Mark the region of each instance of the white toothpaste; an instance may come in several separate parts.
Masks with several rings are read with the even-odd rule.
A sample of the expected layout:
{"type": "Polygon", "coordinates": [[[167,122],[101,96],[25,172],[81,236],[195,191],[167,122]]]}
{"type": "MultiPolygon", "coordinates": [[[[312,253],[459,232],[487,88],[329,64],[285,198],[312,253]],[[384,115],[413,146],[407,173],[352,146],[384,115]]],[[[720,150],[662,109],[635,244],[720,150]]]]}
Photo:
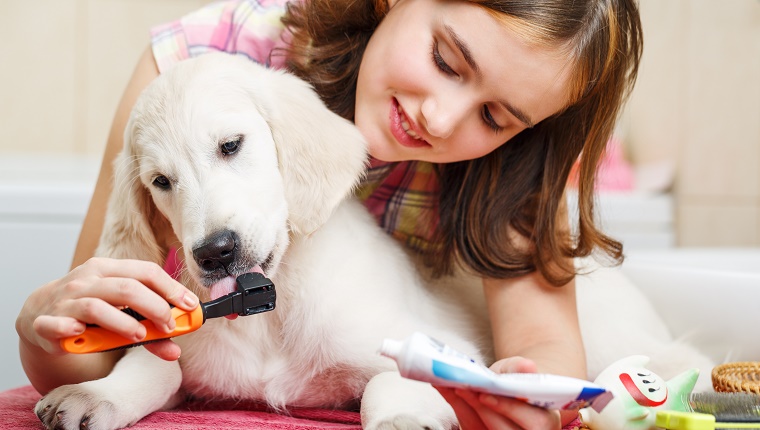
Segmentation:
{"type": "Polygon", "coordinates": [[[419,332],[415,332],[408,338],[402,341],[385,338],[379,353],[395,360],[402,376],[407,378],[430,383],[438,386],[456,388],[465,388],[480,392],[520,399],[530,404],[549,409],[576,409],[590,406],[599,413],[612,398],[612,393],[602,387],[581,379],[549,374],[531,373],[516,373],[498,374],[467,356],[419,332]]]}

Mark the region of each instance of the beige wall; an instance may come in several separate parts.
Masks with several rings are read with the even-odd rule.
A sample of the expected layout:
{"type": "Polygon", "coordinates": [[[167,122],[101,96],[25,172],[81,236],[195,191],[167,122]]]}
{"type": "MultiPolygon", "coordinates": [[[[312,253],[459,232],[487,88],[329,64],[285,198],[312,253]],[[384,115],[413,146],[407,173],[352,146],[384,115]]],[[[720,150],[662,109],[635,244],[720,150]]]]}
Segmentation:
{"type": "Polygon", "coordinates": [[[11,151],[100,154],[104,146],[111,120],[120,96],[140,54],[149,45],[149,30],[152,26],[175,19],[209,1],[200,0],[0,0],[0,49],[3,65],[0,70],[0,156],[11,151]]]}
{"type": "MultiPolygon", "coordinates": [[[[672,161],[676,166],[677,241],[681,245],[760,245],[760,70],[760,0],[640,0],[646,40],[640,79],[625,116],[626,136],[630,157],[637,163],[672,161]]],[[[0,156],[11,153],[72,153],[96,155],[102,151],[116,104],[141,50],[147,46],[150,26],[176,18],[209,0],[0,0],[0,52],[4,61],[0,72],[0,156]]]]}
{"type": "Polygon", "coordinates": [[[760,2],[756,0],[641,0],[641,7],[645,36],[645,53],[642,62],[640,79],[628,108],[628,133],[631,156],[636,162],[647,162],[659,159],[672,159],[677,167],[675,188],[677,241],[681,246],[760,246],[760,105],[760,2]]]}

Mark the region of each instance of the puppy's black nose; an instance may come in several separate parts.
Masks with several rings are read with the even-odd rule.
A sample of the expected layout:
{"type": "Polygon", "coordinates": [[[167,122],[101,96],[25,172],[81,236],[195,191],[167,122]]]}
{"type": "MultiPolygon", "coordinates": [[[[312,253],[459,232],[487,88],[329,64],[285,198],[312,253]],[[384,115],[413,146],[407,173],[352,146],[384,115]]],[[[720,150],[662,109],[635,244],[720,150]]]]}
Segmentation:
{"type": "Polygon", "coordinates": [[[232,231],[224,230],[210,236],[202,243],[193,250],[193,255],[198,265],[203,269],[207,271],[212,271],[220,269],[227,269],[230,264],[235,260],[236,255],[236,244],[235,235],[232,231]]]}

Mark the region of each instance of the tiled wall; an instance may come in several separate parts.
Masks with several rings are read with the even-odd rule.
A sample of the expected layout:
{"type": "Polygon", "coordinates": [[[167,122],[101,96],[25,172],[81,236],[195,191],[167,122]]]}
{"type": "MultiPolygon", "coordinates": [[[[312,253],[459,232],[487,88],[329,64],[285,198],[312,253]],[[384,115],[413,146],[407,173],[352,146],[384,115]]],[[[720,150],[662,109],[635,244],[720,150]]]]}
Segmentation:
{"type": "MultiPolygon", "coordinates": [[[[676,166],[677,244],[688,246],[760,246],[760,58],[760,0],[640,0],[646,37],[645,52],[639,81],[626,114],[626,134],[631,158],[638,163],[669,160],[676,166]]],[[[148,45],[148,29],[209,2],[205,0],[0,0],[0,155],[12,153],[62,153],[99,154],[103,148],[115,107],[141,51],[148,45]]]]}

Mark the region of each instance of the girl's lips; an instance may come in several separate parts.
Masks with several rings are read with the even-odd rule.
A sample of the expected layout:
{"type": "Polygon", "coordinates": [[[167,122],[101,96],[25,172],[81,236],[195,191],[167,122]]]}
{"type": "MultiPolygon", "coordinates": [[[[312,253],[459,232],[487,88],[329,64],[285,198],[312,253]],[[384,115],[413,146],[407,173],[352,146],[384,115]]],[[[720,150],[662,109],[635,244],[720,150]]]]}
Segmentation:
{"type": "MultiPolygon", "coordinates": [[[[403,146],[413,148],[425,147],[430,146],[424,139],[416,139],[407,134],[402,124],[402,115],[399,109],[398,101],[394,98],[392,98],[391,108],[389,113],[390,121],[390,131],[394,138],[403,146]]],[[[407,117],[407,122],[411,123],[407,117]]]]}

